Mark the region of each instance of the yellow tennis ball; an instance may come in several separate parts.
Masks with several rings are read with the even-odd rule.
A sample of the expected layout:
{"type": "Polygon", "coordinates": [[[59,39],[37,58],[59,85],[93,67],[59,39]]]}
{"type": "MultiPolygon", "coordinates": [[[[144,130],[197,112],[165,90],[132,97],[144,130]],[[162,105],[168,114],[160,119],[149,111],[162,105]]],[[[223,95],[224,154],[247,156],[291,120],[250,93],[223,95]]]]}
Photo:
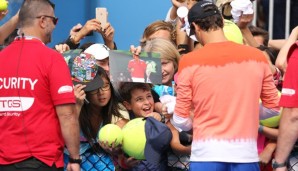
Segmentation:
{"type": "Polygon", "coordinates": [[[98,134],[99,140],[100,141],[105,142],[107,141],[110,146],[111,146],[114,141],[116,146],[120,144],[122,144],[123,136],[123,135],[122,131],[120,127],[114,124],[108,124],[104,126],[100,129],[100,130],[98,134]]]}
{"type": "Polygon", "coordinates": [[[7,10],[8,6],[8,2],[5,0],[0,0],[0,11],[4,11],[7,10]]]}
{"type": "Polygon", "coordinates": [[[145,158],[144,152],[146,141],[145,127],[145,123],[146,121],[141,118],[138,118],[131,120],[124,126],[122,130],[123,134],[123,141],[122,148],[125,153],[131,157],[133,157],[136,159],[140,160],[144,160],[145,158]]]}
{"type": "Polygon", "coordinates": [[[243,44],[243,37],[241,31],[237,25],[236,24],[229,20],[225,19],[224,21],[224,25],[223,29],[225,37],[230,41],[232,41],[236,43],[243,44]]]}
{"type": "Polygon", "coordinates": [[[273,128],[279,126],[280,116],[280,115],[272,117],[262,120],[260,120],[260,124],[267,127],[273,128]]]}
{"type": "MultiPolygon", "coordinates": [[[[282,109],[281,107],[279,114],[279,115],[268,117],[264,119],[260,120],[260,124],[264,126],[272,128],[280,126],[279,125],[279,123],[282,111],[282,109]]],[[[281,93],[282,92],[278,91],[278,96],[281,97],[281,93]]],[[[261,99],[260,102],[261,104],[261,99]]]]}

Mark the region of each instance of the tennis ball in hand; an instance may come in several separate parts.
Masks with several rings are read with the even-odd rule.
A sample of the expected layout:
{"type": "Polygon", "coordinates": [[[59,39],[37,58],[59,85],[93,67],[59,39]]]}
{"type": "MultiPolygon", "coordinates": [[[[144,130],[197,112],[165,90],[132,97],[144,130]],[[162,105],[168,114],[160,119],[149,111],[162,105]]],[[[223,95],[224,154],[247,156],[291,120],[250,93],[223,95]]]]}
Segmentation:
{"type": "Polygon", "coordinates": [[[280,115],[276,116],[273,116],[273,117],[262,120],[260,120],[260,124],[267,127],[273,128],[279,126],[280,116],[280,115]]]}
{"type": "Polygon", "coordinates": [[[106,142],[111,146],[114,141],[116,146],[123,143],[122,142],[123,136],[122,131],[120,127],[114,124],[108,124],[104,126],[100,129],[100,130],[98,134],[99,140],[99,141],[106,142]]]}
{"type": "Polygon", "coordinates": [[[122,130],[123,134],[123,141],[122,148],[125,153],[129,156],[139,160],[144,160],[145,158],[144,152],[146,143],[145,124],[146,121],[141,118],[137,118],[132,120],[131,120],[124,126],[122,130]]]}
{"type": "Polygon", "coordinates": [[[9,3],[5,0],[0,0],[0,11],[3,11],[7,10],[8,4],[9,3]]]}

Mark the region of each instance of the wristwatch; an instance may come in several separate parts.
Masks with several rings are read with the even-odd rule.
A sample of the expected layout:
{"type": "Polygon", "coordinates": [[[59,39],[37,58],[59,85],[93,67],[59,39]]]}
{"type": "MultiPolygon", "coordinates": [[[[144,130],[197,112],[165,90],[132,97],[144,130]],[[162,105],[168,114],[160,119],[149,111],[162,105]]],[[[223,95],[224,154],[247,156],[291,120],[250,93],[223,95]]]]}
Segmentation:
{"type": "Polygon", "coordinates": [[[69,163],[74,163],[81,164],[82,163],[82,159],[78,158],[79,159],[74,159],[70,157],[69,158],[69,163]]]}
{"type": "Polygon", "coordinates": [[[272,159],[272,168],[275,169],[279,168],[286,167],[287,163],[286,162],[282,163],[277,163],[275,159],[272,159]]]}

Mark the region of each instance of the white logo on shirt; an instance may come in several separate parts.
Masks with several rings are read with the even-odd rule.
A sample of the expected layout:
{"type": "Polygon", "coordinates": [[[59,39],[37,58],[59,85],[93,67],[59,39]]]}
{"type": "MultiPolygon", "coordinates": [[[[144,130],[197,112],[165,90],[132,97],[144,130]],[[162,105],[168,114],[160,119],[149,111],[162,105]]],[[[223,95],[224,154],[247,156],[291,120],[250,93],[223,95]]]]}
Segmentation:
{"type": "Polygon", "coordinates": [[[0,76],[0,89],[29,89],[34,90],[34,88],[36,84],[38,81],[37,79],[34,80],[30,78],[20,77],[13,77],[1,78],[0,76]]]}
{"type": "Polygon", "coordinates": [[[293,89],[286,88],[282,88],[282,95],[290,96],[295,95],[295,90],[293,89]]]}
{"type": "Polygon", "coordinates": [[[20,111],[25,111],[29,109],[33,104],[34,100],[34,98],[28,97],[0,97],[0,112],[10,112],[15,111],[13,112],[20,111]]]}
{"type": "Polygon", "coordinates": [[[63,86],[59,88],[58,93],[59,94],[68,93],[72,92],[73,88],[72,86],[63,86]]]}

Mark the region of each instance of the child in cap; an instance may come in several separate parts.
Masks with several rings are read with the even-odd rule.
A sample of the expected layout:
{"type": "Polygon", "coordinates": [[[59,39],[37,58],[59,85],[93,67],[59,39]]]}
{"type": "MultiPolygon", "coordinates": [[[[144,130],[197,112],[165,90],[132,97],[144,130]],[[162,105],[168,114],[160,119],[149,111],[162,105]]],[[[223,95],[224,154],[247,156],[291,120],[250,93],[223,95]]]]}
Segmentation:
{"type": "MultiPolygon", "coordinates": [[[[121,127],[125,124],[128,118],[128,114],[124,107],[118,102],[114,89],[106,72],[103,68],[97,66],[95,59],[91,54],[81,53],[80,55],[68,60],[69,67],[71,71],[72,78],[75,85],[74,90],[76,98],[76,105],[77,113],[80,125],[80,154],[82,158],[81,169],[84,170],[114,170],[115,168],[112,159],[105,148],[100,148],[97,135],[102,126],[110,123],[115,124],[121,127]]],[[[64,158],[64,162],[68,164],[68,153],[65,149],[64,158]]]]}

